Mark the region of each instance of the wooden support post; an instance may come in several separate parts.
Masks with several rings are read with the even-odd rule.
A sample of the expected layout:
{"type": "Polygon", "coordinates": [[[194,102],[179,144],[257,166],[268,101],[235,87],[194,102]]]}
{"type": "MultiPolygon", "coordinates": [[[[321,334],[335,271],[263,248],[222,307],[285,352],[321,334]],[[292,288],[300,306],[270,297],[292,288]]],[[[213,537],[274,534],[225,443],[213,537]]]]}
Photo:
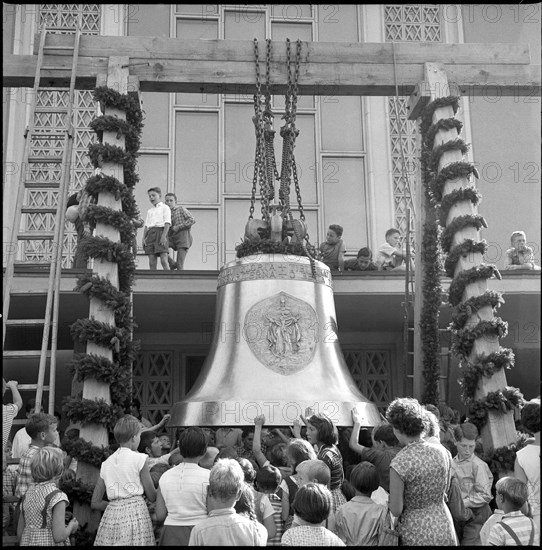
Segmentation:
{"type": "MultiPolygon", "coordinates": [[[[108,65],[107,86],[118,91],[122,94],[126,94],[128,89],[128,68],[122,65],[128,65],[128,57],[110,57],[108,65]]],[[[109,383],[99,382],[92,378],[86,378],[83,384],[83,399],[102,399],[111,404],[110,387],[109,383]]],[[[108,432],[105,426],[97,424],[83,424],[80,433],[81,438],[97,446],[108,446],[108,432]]],[[[115,326],[114,310],[108,307],[99,299],[91,297],[89,309],[89,318],[115,326]]],[[[118,265],[114,262],[94,260],[94,275],[107,279],[118,289],[118,265]]],[[[95,531],[99,525],[100,513],[91,511],[89,506],[76,502],[74,509],[76,516],[81,524],[88,523],[89,532],[95,531]]],[[[85,483],[95,485],[99,474],[98,468],[79,461],[76,477],[85,483]]],[[[98,222],[95,231],[95,235],[108,238],[114,242],[120,242],[120,232],[114,227],[98,222]]],[[[121,199],[116,200],[113,194],[105,192],[99,192],[97,204],[117,210],[122,210],[121,199]]],[[[107,162],[101,167],[104,175],[113,176],[123,183],[124,179],[122,164],[107,162]]],[[[113,351],[88,341],[87,346],[87,352],[113,360],[113,351]]],[[[117,138],[117,133],[104,131],[103,143],[119,146],[124,149],[125,145],[125,139],[123,135],[117,138]]],[[[104,114],[115,116],[125,120],[125,112],[117,109],[107,108],[104,114]]]]}
{"type": "MultiPolygon", "coordinates": [[[[485,452],[490,452],[495,448],[507,445],[516,440],[516,433],[512,411],[505,414],[489,412],[489,420],[482,430],[482,435],[485,452]]],[[[445,70],[442,64],[427,63],[425,67],[425,88],[430,95],[430,101],[451,95],[445,70]]],[[[475,399],[479,399],[491,392],[506,387],[506,378],[503,368],[490,377],[483,377],[476,391],[475,399]]],[[[497,338],[482,338],[476,339],[468,359],[473,363],[477,357],[488,355],[501,349],[497,338]]],[[[456,218],[467,214],[477,215],[477,207],[470,201],[466,200],[457,203],[449,210],[446,227],[456,218]]],[[[482,264],[483,258],[481,253],[471,253],[459,259],[455,269],[454,278],[463,271],[482,264]]],[[[468,226],[454,233],[453,245],[457,245],[468,239],[479,241],[479,232],[474,226],[468,226]]],[[[462,152],[456,148],[443,153],[439,160],[438,172],[451,163],[464,160],[462,152]]],[[[486,280],[480,280],[467,286],[461,301],[483,294],[488,288],[486,280]]],[[[472,187],[466,176],[445,181],[442,195],[447,195],[456,189],[472,187]]],[[[466,325],[472,327],[480,321],[493,319],[493,308],[486,306],[470,317],[466,325]]],[[[446,130],[439,130],[434,139],[433,147],[457,138],[458,134],[456,128],[446,130]]],[[[448,106],[435,109],[432,122],[454,117],[453,107],[448,106]]],[[[412,98],[412,103],[416,103],[416,98],[412,98]]]]}

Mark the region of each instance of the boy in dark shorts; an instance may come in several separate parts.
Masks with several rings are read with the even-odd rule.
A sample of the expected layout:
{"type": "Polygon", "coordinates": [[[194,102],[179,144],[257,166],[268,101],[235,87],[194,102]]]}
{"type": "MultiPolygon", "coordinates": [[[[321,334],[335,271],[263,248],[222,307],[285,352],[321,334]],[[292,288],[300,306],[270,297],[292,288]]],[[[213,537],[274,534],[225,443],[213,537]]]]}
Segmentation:
{"type": "Polygon", "coordinates": [[[175,193],[166,193],[165,198],[165,202],[171,210],[171,216],[172,224],[169,233],[169,245],[177,254],[176,263],[172,258],[168,258],[170,269],[184,270],[184,261],[189,248],[192,244],[192,238],[190,229],[196,222],[191,213],[181,205],[176,205],[177,199],[175,193]]]}
{"type": "Polygon", "coordinates": [[[158,187],[153,187],[148,190],[149,199],[152,206],[147,212],[144,229],[143,242],[144,251],[149,257],[149,266],[151,270],[157,269],[157,261],[159,255],[161,264],[164,270],[169,270],[168,259],[168,234],[171,223],[171,210],[165,203],[161,201],[161,189],[158,187]]]}

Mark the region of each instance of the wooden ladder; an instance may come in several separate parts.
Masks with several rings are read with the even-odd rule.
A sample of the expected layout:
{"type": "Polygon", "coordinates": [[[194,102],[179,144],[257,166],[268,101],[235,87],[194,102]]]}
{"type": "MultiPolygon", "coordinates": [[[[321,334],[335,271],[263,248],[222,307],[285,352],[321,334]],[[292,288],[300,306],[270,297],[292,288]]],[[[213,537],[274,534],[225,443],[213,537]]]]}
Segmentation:
{"type": "MultiPolygon", "coordinates": [[[[38,381],[34,384],[22,384],[18,386],[20,391],[36,391],[36,413],[42,410],[41,402],[44,390],[49,392],[48,411],[51,415],[54,410],[59,303],[62,256],[66,206],[67,202],[71,161],[73,146],[73,109],[76,73],[81,33],[79,25],[74,34],[74,46],[66,46],[62,48],[73,51],[72,66],[53,67],[44,65],[44,51],[54,48],[45,44],[49,29],[43,27],[41,31],[36,70],[30,110],[30,120],[24,135],[23,167],[20,172],[10,245],[10,253],[7,254],[4,280],[3,305],[3,344],[5,344],[7,328],[22,329],[38,326],[43,326],[41,350],[3,350],[3,359],[20,359],[39,358],[38,381]],[[10,314],[10,305],[13,294],[14,273],[17,253],[22,241],[35,239],[52,242],[46,304],[43,318],[11,319],[10,314]],[[62,108],[37,107],[38,93],[43,71],[50,69],[71,71],[69,90],[66,105],[62,108]],[[21,231],[22,214],[55,214],[55,226],[53,232],[35,231],[21,231]],[[26,189],[58,189],[56,205],[47,207],[23,205],[26,189]],[[35,114],[40,112],[64,114],[64,128],[46,132],[41,129],[35,130],[35,114]],[[33,163],[44,163],[60,165],[60,178],[58,182],[47,178],[41,181],[34,181],[29,174],[29,168],[33,163]],[[62,156],[52,156],[32,153],[40,139],[64,139],[62,156]],[[45,372],[48,357],[50,357],[49,374],[49,386],[44,386],[45,372]],[[49,335],[51,339],[51,347],[49,351],[49,335]]],[[[24,424],[25,420],[15,420],[13,424],[24,424]]]]}

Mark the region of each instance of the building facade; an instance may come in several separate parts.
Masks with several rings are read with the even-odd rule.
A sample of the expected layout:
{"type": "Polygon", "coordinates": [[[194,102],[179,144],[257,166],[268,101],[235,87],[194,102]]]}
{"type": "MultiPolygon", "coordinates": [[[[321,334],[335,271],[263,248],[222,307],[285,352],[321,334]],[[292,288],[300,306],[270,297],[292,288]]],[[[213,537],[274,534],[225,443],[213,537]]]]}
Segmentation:
{"type": "MultiPolygon", "coordinates": [[[[148,209],[147,188],[155,186],[174,193],[197,220],[192,232],[194,241],[186,259],[184,272],[149,271],[140,233],[133,307],[141,351],[134,367],[134,383],[148,417],[157,419],[190,389],[207,354],[213,330],[218,269],[234,258],[249,213],[254,166],[253,96],[244,89],[234,94],[140,93],[145,117],[138,167],[141,181],[134,192],[142,214],[148,209]]],[[[532,12],[533,6],[401,4],[379,5],[212,5],[78,4],[4,5],[4,50],[11,53],[32,54],[35,34],[44,23],[55,32],[71,33],[79,19],[84,33],[108,36],[146,36],[209,40],[258,40],[262,78],[265,65],[266,39],[271,39],[272,51],[285,50],[286,39],[321,42],[403,42],[474,43],[527,43],[534,63],[540,65],[540,13],[532,12]]],[[[415,197],[420,191],[415,123],[406,120],[406,96],[370,97],[335,95],[331,81],[321,95],[298,97],[297,108],[298,137],[295,154],[302,204],[312,244],[323,242],[329,224],[342,224],[348,256],[365,245],[374,250],[384,242],[385,231],[392,226],[407,234],[406,212],[416,218],[415,197]]],[[[501,268],[511,232],[522,228],[540,266],[540,97],[534,96],[500,97],[497,74],[483,97],[462,97],[458,116],[464,124],[464,139],[471,144],[469,155],[481,174],[477,184],[483,198],[479,210],[489,225],[481,234],[489,243],[485,260],[501,268]]],[[[382,408],[396,395],[412,395],[411,338],[405,338],[405,324],[413,328],[412,308],[405,307],[404,273],[346,273],[335,276],[334,287],[339,337],[347,363],[363,394],[382,408]]],[[[532,380],[540,360],[540,281],[537,273],[506,273],[500,281],[490,281],[490,288],[504,292],[506,302],[498,313],[509,323],[509,335],[500,342],[516,352],[516,368],[508,374],[508,382],[534,398],[532,380]]],[[[4,89],[4,179],[4,255],[9,252],[12,219],[24,144],[23,133],[29,115],[28,88],[4,89]]],[[[67,224],[62,282],[56,403],[70,393],[71,378],[63,367],[74,354],[68,325],[88,314],[88,300],[72,291],[78,270],[69,269],[75,243],[73,228],[67,224]]],[[[18,249],[13,307],[26,312],[43,307],[47,276],[36,264],[47,260],[51,246],[36,237],[18,249]]],[[[75,131],[71,192],[80,189],[93,171],[86,151],[95,136],[88,125],[96,113],[90,90],[76,92],[75,131]]],[[[449,337],[443,329],[441,399],[461,409],[457,380],[457,360],[449,354],[449,337]]],[[[58,125],[54,110],[65,101],[62,91],[40,90],[36,126],[48,128],[58,125]]],[[[6,376],[30,383],[38,367],[16,358],[5,360],[6,376]]],[[[45,231],[55,226],[54,214],[28,214],[22,221],[25,231],[45,231]]],[[[285,106],[283,96],[273,96],[275,151],[280,160],[281,139],[277,136],[285,106]]],[[[8,333],[5,349],[39,348],[40,333],[26,332],[24,346],[8,333]]],[[[29,205],[55,205],[55,192],[38,190],[25,197],[29,205]]],[[[46,163],[32,167],[31,178],[55,177],[46,163]]],[[[444,330],[450,321],[449,309],[443,305],[440,324],[444,330]]],[[[41,152],[46,154],[61,145],[48,139],[41,152]]]]}

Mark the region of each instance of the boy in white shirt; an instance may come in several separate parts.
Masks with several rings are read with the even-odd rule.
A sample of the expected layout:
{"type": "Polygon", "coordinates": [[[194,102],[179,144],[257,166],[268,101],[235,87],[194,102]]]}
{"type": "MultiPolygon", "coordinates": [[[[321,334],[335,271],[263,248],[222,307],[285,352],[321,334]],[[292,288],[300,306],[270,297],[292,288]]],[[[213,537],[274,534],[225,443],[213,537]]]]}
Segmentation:
{"type": "Polygon", "coordinates": [[[168,234],[171,223],[171,210],[161,199],[162,193],[160,187],[153,187],[148,190],[149,199],[152,206],[147,212],[144,229],[143,242],[144,251],[149,257],[149,268],[153,270],[157,269],[157,257],[159,256],[163,270],[169,270],[168,257],[169,243],[168,238],[168,234]]]}

